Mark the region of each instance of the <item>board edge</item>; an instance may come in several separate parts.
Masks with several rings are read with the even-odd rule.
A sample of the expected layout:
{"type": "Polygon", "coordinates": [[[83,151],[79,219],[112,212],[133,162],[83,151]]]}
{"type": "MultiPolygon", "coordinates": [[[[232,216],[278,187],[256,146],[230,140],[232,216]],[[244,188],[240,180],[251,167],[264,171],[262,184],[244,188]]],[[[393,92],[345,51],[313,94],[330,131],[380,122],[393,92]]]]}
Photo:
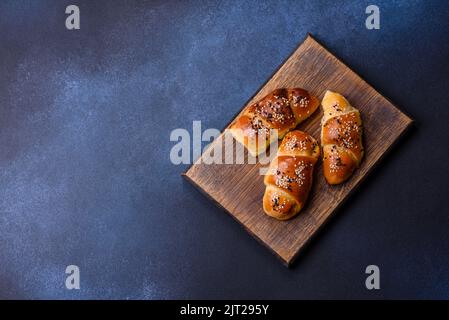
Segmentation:
{"type": "Polygon", "coordinates": [[[185,173],[182,173],[181,176],[194,186],[197,190],[209,200],[210,200],[220,209],[225,212],[228,216],[232,217],[234,221],[236,221],[241,228],[242,228],[259,243],[265,247],[275,256],[288,268],[291,266],[290,260],[280,254],[271,247],[258,236],[248,228],[230,212],[225,208],[216,200],[211,196],[197,183],[189,176],[185,173]]]}

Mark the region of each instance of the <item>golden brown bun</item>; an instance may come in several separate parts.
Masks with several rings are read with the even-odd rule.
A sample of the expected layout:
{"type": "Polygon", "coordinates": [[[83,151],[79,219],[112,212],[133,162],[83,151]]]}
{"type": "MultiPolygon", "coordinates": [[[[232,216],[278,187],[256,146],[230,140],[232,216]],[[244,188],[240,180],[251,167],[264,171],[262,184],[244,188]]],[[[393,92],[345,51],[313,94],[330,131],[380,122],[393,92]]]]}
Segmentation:
{"type": "Polygon", "coordinates": [[[323,164],[324,176],[329,184],[338,184],[343,182],[349,178],[357,167],[359,166],[364,154],[362,142],[362,121],[358,110],[350,105],[348,101],[340,94],[329,91],[327,91],[323,99],[322,104],[324,115],[322,120],[321,143],[323,150],[323,164]]]}
{"type": "Polygon", "coordinates": [[[280,220],[286,220],[291,218],[297,214],[303,207],[306,201],[312,185],[313,175],[313,167],[319,157],[320,149],[315,139],[302,131],[297,130],[287,133],[279,148],[278,153],[271,163],[268,173],[265,177],[264,181],[266,188],[263,200],[263,207],[266,214],[280,220]]]}
{"type": "Polygon", "coordinates": [[[315,97],[309,94],[306,90],[299,88],[288,89],[282,88],[275,90],[257,102],[247,107],[238,118],[237,117],[230,127],[231,132],[237,141],[243,144],[254,157],[263,152],[275,139],[275,135],[272,134],[272,130],[277,130],[279,140],[288,132],[293,129],[301,122],[308,118],[319,106],[319,100],[315,97]]]}

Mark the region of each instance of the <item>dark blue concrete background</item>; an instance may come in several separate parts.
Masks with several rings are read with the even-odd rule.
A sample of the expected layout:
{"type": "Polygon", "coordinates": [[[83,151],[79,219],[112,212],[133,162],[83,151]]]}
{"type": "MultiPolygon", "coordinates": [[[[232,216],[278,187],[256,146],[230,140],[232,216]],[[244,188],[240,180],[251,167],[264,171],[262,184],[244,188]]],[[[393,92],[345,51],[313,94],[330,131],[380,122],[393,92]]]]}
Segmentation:
{"type": "Polygon", "coordinates": [[[448,128],[449,70],[449,1],[217,1],[29,1],[0,1],[0,298],[133,298],[156,299],[179,298],[449,298],[448,128]],[[308,31],[416,121],[415,126],[357,191],[290,270],[284,267],[271,253],[250,237],[240,226],[179,176],[188,166],[174,166],[169,162],[170,132],[177,127],[191,129],[193,120],[202,120],[203,126],[221,129],[302,40],[308,31]],[[365,266],[376,263],[381,269],[381,291],[365,290],[365,266]],[[81,31],[65,30],[65,6],[77,3],[81,10],[81,31]],[[365,29],[365,6],[374,3],[381,9],[381,30],[374,31],[365,29]],[[77,264],[81,270],[81,290],[65,290],[66,265],[77,264]]]}

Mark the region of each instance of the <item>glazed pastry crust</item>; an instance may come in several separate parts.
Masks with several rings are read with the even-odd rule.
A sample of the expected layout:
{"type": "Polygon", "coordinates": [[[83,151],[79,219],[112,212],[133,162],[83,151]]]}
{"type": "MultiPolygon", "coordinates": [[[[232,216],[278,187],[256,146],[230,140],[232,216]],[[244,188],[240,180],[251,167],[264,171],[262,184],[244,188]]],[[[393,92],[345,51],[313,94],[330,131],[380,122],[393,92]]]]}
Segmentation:
{"type": "Polygon", "coordinates": [[[282,139],[286,133],[294,129],[300,123],[309,117],[319,106],[319,101],[316,97],[309,94],[306,90],[299,88],[282,88],[275,90],[257,102],[245,108],[241,115],[237,117],[230,127],[230,131],[236,140],[245,146],[251,155],[256,156],[263,152],[276,138],[273,130],[277,130],[277,138],[282,139]]]}
{"type": "Polygon", "coordinates": [[[363,131],[360,113],[356,108],[352,107],[346,99],[340,94],[329,91],[327,91],[322,102],[323,112],[321,136],[321,143],[323,150],[323,169],[325,178],[329,184],[339,184],[345,181],[352,175],[354,171],[360,164],[364,155],[364,150],[362,142],[362,133],[363,131]]]}
{"type": "Polygon", "coordinates": [[[296,130],[287,133],[279,148],[278,153],[271,163],[268,173],[265,177],[264,181],[266,188],[263,200],[263,207],[266,214],[279,220],[286,220],[291,218],[297,214],[304,206],[311,188],[313,179],[313,168],[319,157],[320,149],[315,139],[302,131],[296,130]]]}

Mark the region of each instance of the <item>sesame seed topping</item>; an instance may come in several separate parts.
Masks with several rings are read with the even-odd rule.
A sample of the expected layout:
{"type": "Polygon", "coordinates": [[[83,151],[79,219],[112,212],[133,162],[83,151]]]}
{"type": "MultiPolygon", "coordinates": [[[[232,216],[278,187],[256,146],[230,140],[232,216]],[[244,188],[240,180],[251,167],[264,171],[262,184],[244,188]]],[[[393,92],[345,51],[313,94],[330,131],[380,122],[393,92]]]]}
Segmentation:
{"type": "Polygon", "coordinates": [[[307,107],[310,101],[307,97],[302,96],[298,95],[293,95],[292,99],[293,101],[294,106],[298,106],[302,108],[307,107]]]}
{"type": "Polygon", "coordinates": [[[275,211],[280,211],[285,208],[286,204],[287,206],[287,200],[286,202],[285,197],[281,203],[279,194],[275,193],[272,197],[272,206],[275,211]]]}
{"type": "Polygon", "coordinates": [[[253,130],[250,134],[252,136],[256,135],[257,134],[261,134],[265,135],[266,139],[268,139],[269,133],[270,130],[267,128],[261,120],[256,118],[257,117],[253,117],[251,120],[251,126],[253,130]]]}
{"type": "Polygon", "coordinates": [[[330,136],[333,137],[338,145],[350,149],[356,149],[359,147],[358,144],[360,142],[361,126],[358,125],[357,120],[355,113],[348,115],[350,117],[344,120],[340,117],[336,117],[335,120],[338,125],[330,127],[329,132],[330,136]]]}
{"type": "Polygon", "coordinates": [[[294,117],[288,106],[288,99],[284,98],[285,97],[274,96],[277,100],[273,101],[268,100],[258,104],[254,108],[256,113],[271,123],[276,122],[274,123],[285,124],[290,122],[294,117]]]}
{"type": "Polygon", "coordinates": [[[341,168],[342,167],[346,166],[347,165],[343,163],[341,157],[339,156],[335,145],[333,145],[332,149],[331,147],[331,152],[329,155],[329,160],[330,166],[329,164],[330,171],[331,173],[335,173],[339,171],[341,168]]]}
{"type": "Polygon", "coordinates": [[[279,187],[291,191],[293,191],[292,183],[296,183],[298,188],[304,185],[306,177],[306,169],[312,167],[312,164],[303,160],[298,161],[300,162],[295,163],[294,168],[294,175],[288,175],[281,171],[277,169],[274,170],[277,172],[271,172],[276,175],[276,179],[275,184],[279,187]]]}

